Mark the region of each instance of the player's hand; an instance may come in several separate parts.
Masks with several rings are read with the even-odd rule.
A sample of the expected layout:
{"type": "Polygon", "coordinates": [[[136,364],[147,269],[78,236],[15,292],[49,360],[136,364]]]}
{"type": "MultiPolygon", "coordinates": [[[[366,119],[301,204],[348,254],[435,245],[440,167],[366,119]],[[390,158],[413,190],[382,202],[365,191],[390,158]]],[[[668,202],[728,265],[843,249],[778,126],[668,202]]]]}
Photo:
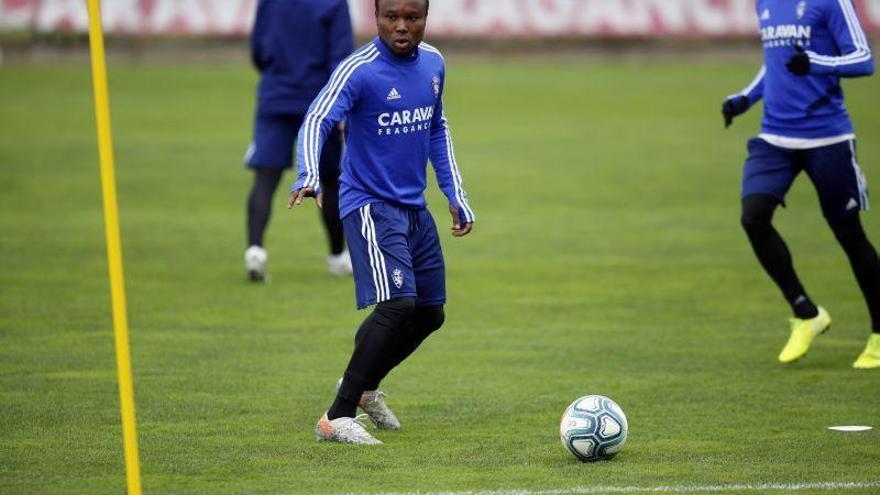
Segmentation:
{"type": "Polygon", "coordinates": [[[323,193],[315,194],[315,189],[311,187],[307,187],[292,191],[288,197],[287,208],[290,209],[294,206],[302,205],[305,198],[310,197],[315,197],[316,203],[319,208],[323,208],[323,193]]]}
{"type": "Polygon", "coordinates": [[[473,227],[473,223],[462,223],[458,208],[453,205],[449,205],[449,210],[452,216],[453,221],[453,225],[451,230],[454,237],[463,237],[467,235],[472,231],[473,227]]]}
{"type": "Polygon", "coordinates": [[[728,128],[733,122],[734,118],[746,112],[749,108],[749,101],[747,97],[742,95],[737,95],[726,100],[722,106],[722,114],[724,118],[725,128],[728,128]]]}
{"type": "Polygon", "coordinates": [[[811,71],[811,64],[809,55],[805,51],[804,47],[800,45],[796,45],[795,48],[796,52],[789,60],[786,64],[787,69],[794,75],[801,76],[809,75],[811,71]]]}

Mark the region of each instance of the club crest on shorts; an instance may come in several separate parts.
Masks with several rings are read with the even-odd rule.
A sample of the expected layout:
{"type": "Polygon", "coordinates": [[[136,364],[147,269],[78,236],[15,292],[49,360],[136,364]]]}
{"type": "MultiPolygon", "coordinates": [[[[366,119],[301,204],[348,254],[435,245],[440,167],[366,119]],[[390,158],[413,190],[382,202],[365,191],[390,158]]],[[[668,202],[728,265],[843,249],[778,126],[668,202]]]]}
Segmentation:
{"type": "Polygon", "coordinates": [[[392,280],[395,285],[399,290],[403,286],[404,282],[404,277],[402,271],[399,269],[395,269],[392,274],[392,280]]]}
{"type": "Polygon", "coordinates": [[[797,5],[796,10],[797,17],[799,20],[803,18],[806,12],[807,5],[805,0],[801,0],[797,5]]]}
{"type": "Polygon", "coordinates": [[[432,87],[435,97],[435,98],[439,97],[440,91],[440,81],[439,77],[435,76],[432,79],[432,87]]]}

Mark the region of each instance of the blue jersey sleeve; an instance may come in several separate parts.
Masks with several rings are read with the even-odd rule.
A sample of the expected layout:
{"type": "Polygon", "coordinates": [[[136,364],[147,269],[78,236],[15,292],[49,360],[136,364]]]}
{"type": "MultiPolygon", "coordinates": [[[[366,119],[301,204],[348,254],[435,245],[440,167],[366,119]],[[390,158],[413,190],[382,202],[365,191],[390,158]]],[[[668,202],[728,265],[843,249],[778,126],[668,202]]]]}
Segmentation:
{"type": "MultiPolygon", "coordinates": [[[[748,108],[750,108],[763,98],[764,90],[764,80],[766,73],[766,65],[762,65],[756,76],[748,86],[738,93],[728,96],[728,100],[740,97],[746,97],[748,101],[748,108]]],[[[760,15],[758,2],[755,6],[757,15],[760,15]]]]}
{"type": "Polygon", "coordinates": [[[448,199],[449,203],[458,209],[461,221],[465,223],[473,223],[475,219],[474,214],[467,201],[467,193],[463,190],[462,179],[455,157],[450,130],[443,109],[443,88],[445,84],[445,71],[439,83],[439,92],[432,119],[429,154],[429,158],[433,166],[439,187],[448,199]]]}
{"type": "Polygon", "coordinates": [[[322,89],[309,108],[297,138],[297,159],[298,175],[291,191],[309,187],[318,190],[320,185],[319,166],[322,147],[333,127],[343,120],[354,105],[359,93],[359,82],[357,74],[359,56],[352,56],[337,67],[326,86],[322,89]]]}
{"type": "Polygon", "coordinates": [[[764,80],[766,73],[766,66],[762,65],[757,75],[751,83],[739,93],[728,97],[728,99],[740,96],[745,96],[749,102],[749,107],[752,106],[763,98],[764,90],[764,80]]]}
{"type": "Polygon", "coordinates": [[[354,48],[354,38],[349,9],[347,0],[340,0],[334,10],[332,11],[327,32],[329,63],[329,71],[334,70],[345,58],[351,54],[354,48]]]}
{"type": "Polygon", "coordinates": [[[844,77],[856,77],[870,75],[874,72],[874,63],[870,47],[852,4],[851,0],[829,0],[826,12],[826,20],[828,28],[833,35],[839,51],[840,56],[821,55],[812,51],[807,51],[811,64],[811,74],[832,74],[844,77]]]}
{"type": "Polygon", "coordinates": [[[270,0],[258,0],[254,22],[250,38],[250,47],[251,61],[258,71],[263,72],[267,64],[263,46],[263,38],[268,28],[269,19],[271,14],[268,12],[270,8],[269,4],[270,0]]]}

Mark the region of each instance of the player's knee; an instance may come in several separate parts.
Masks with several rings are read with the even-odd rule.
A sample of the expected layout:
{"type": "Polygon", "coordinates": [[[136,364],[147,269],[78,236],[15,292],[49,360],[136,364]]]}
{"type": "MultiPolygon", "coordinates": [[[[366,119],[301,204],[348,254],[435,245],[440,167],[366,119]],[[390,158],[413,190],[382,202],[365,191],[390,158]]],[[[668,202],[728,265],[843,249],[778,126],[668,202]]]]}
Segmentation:
{"type": "Polygon", "coordinates": [[[263,207],[269,207],[280,180],[282,170],[278,169],[273,169],[262,168],[255,169],[254,182],[251,192],[250,201],[261,205],[266,205],[263,207]]]}
{"type": "Polygon", "coordinates": [[[748,232],[754,232],[769,228],[771,225],[773,213],[779,201],[769,196],[761,195],[753,195],[744,198],[742,205],[742,212],[740,220],[742,227],[748,232]]]}
{"type": "Polygon", "coordinates": [[[283,173],[283,169],[277,168],[256,168],[254,170],[256,187],[266,190],[275,191],[283,173]]]}
{"type": "Polygon", "coordinates": [[[845,248],[855,247],[863,243],[867,242],[867,238],[858,215],[854,215],[840,219],[830,220],[829,223],[834,234],[840,244],[845,248]]]}
{"type": "Polygon", "coordinates": [[[420,327],[429,333],[437,330],[442,327],[445,321],[445,312],[443,306],[430,306],[417,309],[418,318],[420,327]]]}
{"type": "Polygon", "coordinates": [[[770,226],[770,222],[760,216],[756,215],[744,210],[741,216],[740,221],[741,225],[746,232],[754,232],[766,228],[770,226]]]}

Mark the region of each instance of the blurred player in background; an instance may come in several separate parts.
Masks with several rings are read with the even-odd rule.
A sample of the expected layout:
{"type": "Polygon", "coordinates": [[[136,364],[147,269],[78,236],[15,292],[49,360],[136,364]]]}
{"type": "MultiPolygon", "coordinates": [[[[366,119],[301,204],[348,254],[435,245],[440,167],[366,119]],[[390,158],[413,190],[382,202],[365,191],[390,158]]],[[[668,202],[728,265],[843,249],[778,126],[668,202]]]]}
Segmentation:
{"type": "Polygon", "coordinates": [[[816,188],[824,216],[847,255],[869,308],[873,330],[865,350],[854,363],[855,368],[880,368],[880,261],[861,224],[860,211],[869,208],[866,181],[856,161],[855,135],[844,101],[839,78],[867,76],[873,73],[874,65],[869,45],[850,0],[758,0],[757,5],[766,62],[755,79],[742,93],[728,97],[721,108],[726,124],[764,98],[764,116],[761,133],[749,142],[742,186],[742,223],[759,261],[781,290],[794,311],[790,338],[778,357],[782,363],[794,362],[806,354],[814,338],[829,329],[832,322],[828,312],[810,299],[795,272],[788,248],[771,223],[775,209],[784,202],[786,194],[798,174],[805,170],[816,188]]]}
{"type": "Polygon", "coordinates": [[[463,188],[442,103],[445,73],[444,59],[436,49],[422,42],[429,8],[429,0],[375,0],[378,36],[342,63],[310,108],[297,143],[299,176],[288,199],[288,207],[301,204],[305,197],[316,196],[320,206],[318,155],[337,122],[347,119],[347,152],[342,165],[340,208],[353,265],[358,309],[376,305],[356,334],[354,351],[337,391],[336,400],[314,428],[319,440],[359,444],[382,444],[365,430],[355,413],[360,406],[379,428],[397,430],[401,425],[384,401],[384,394],[377,389],[382,379],[445,322],[445,266],[436,226],[427,208],[425,197],[427,161],[432,163],[439,186],[448,199],[454,237],[470,234],[474,217],[463,188]]]}
{"type": "MultiPolygon", "coordinates": [[[[309,105],[328,80],[333,70],[354,48],[353,34],[347,0],[259,0],[251,40],[251,59],[261,76],[258,92],[254,137],[245,158],[246,164],[254,173],[254,182],[247,202],[247,221],[248,247],[245,253],[246,270],[251,281],[264,281],[266,277],[267,252],[264,246],[264,233],[270,217],[272,199],[284,170],[292,167],[294,140],[309,105]]],[[[320,160],[324,205],[322,216],[329,237],[330,251],[327,261],[330,274],[342,275],[351,274],[351,262],[345,247],[343,229],[338,210],[338,187],[339,164],[342,152],[342,139],[340,129],[334,128],[329,135],[320,160]]]]}

